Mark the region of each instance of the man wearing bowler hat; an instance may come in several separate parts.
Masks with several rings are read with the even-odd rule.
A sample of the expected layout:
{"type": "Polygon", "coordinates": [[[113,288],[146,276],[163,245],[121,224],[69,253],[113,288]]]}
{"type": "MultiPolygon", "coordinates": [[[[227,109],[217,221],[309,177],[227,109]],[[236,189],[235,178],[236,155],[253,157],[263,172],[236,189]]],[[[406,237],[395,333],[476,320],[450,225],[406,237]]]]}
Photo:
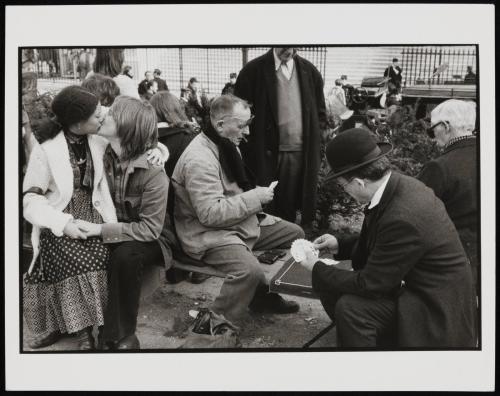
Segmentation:
{"type": "Polygon", "coordinates": [[[366,203],[365,218],[359,235],[343,239],[326,234],[313,241],[317,249],[329,249],[337,260],[352,259],[353,272],[320,262],[311,252],[301,264],[312,271],[312,284],[329,316],[336,321],[338,342],[341,347],[418,347],[422,348],[475,347],[473,322],[474,296],[471,272],[457,232],[442,203],[429,188],[414,178],[391,171],[386,155],[393,149],[390,143],[377,143],[370,132],[362,129],[350,129],[334,138],[327,146],[326,154],[331,170],[325,181],[335,181],[351,196],[361,203],[366,203]]]}

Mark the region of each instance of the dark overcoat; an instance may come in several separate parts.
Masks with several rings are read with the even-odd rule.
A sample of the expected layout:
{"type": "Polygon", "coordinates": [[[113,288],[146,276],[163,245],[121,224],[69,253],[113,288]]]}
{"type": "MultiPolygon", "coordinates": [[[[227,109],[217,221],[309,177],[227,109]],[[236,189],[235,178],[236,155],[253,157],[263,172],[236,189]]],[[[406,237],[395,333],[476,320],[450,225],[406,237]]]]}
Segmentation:
{"type": "Polygon", "coordinates": [[[442,200],[452,221],[454,222],[460,238],[472,265],[474,278],[478,277],[478,242],[479,216],[477,203],[478,193],[478,172],[476,138],[471,136],[470,138],[458,141],[445,148],[441,156],[427,163],[423,168],[418,177],[421,181],[434,190],[436,196],[442,200]]]}
{"type": "Polygon", "coordinates": [[[416,179],[393,172],[390,178],[379,203],[366,216],[359,236],[339,241],[338,259],[352,259],[353,271],[342,270],[319,262],[313,266],[313,287],[318,292],[334,291],[343,294],[353,294],[373,299],[384,297],[397,300],[398,343],[400,347],[423,347],[431,348],[454,347],[475,347],[473,322],[475,303],[471,271],[454,225],[447,214],[443,204],[428,187],[416,179]]]}
{"type": "MultiPolygon", "coordinates": [[[[277,179],[278,169],[278,158],[279,136],[278,124],[277,79],[272,49],[265,54],[249,62],[239,73],[235,86],[235,95],[246,100],[252,104],[252,113],[256,116],[250,128],[250,135],[247,142],[240,145],[241,152],[247,165],[254,174],[258,185],[265,186],[277,179]]],[[[294,59],[300,85],[302,108],[304,161],[303,166],[303,185],[301,197],[301,208],[303,224],[313,220],[315,211],[318,175],[321,162],[321,152],[320,148],[322,132],[326,126],[326,110],[323,89],[323,80],[321,74],[312,63],[296,55],[294,59]]]]}

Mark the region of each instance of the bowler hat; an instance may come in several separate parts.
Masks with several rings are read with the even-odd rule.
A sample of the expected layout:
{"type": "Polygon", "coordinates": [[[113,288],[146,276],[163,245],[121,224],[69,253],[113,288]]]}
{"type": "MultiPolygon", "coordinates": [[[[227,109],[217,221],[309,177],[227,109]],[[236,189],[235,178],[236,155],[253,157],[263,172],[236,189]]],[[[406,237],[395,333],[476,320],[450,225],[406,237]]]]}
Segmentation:
{"type": "Polygon", "coordinates": [[[391,143],[380,142],[378,143],[370,131],[359,128],[349,129],[338,135],[326,146],[326,156],[331,169],[323,182],[328,182],[346,173],[359,168],[372,162],[386,155],[393,149],[391,143]]]}

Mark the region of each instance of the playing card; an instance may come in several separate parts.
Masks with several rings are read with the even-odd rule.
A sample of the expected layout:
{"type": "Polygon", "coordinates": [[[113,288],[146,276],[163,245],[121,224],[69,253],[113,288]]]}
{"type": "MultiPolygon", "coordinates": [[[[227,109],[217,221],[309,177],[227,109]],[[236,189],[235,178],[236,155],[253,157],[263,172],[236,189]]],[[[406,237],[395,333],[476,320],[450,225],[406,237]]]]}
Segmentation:
{"type": "Polygon", "coordinates": [[[269,188],[275,190],[273,189],[277,186],[278,182],[279,181],[273,181],[269,186],[269,188]]]}
{"type": "Polygon", "coordinates": [[[297,239],[292,243],[290,252],[295,261],[299,262],[304,260],[306,257],[306,252],[311,251],[317,258],[319,255],[319,251],[314,248],[314,244],[308,240],[302,239],[297,239]]]}

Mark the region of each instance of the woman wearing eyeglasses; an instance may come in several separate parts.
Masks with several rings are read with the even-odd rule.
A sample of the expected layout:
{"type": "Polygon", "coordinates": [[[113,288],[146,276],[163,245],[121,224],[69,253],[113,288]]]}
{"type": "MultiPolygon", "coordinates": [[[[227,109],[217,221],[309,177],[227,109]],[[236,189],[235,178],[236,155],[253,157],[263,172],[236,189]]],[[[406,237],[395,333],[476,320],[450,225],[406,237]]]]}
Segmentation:
{"type": "Polygon", "coordinates": [[[442,150],[442,155],[438,158],[427,163],[423,168],[418,178],[434,191],[443,202],[451,219],[455,225],[472,267],[474,283],[478,292],[479,264],[477,254],[477,235],[479,219],[477,208],[478,187],[477,182],[478,172],[475,124],[476,120],[476,103],[451,99],[440,104],[431,113],[431,126],[428,130],[428,134],[442,150]]]}

